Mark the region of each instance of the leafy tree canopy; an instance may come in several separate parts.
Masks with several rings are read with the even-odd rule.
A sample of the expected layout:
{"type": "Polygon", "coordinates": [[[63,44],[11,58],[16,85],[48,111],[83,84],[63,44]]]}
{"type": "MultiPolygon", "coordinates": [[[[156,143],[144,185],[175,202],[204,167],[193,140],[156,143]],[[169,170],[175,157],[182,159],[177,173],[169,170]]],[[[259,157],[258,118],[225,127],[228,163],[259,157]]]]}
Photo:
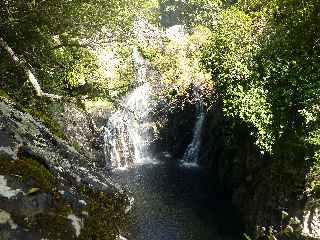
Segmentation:
{"type": "MultiPolygon", "coordinates": [[[[106,79],[100,74],[98,63],[97,49],[115,42],[125,42],[132,33],[134,19],[142,11],[152,19],[158,16],[151,10],[158,3],[154,1],[136,0],[102,0],[98,1],[94,0],[41,0],[5,0],[0,3],[0,28],[1,36],[10,46],[32,69],[45,90],[67,95],[79,95],[89,93],[93,96],[101,92],[107,93],[108,89],[100,89],[106,79]]],[[[0,87],[7,88],[8,92],[18,89],[27,90],[23,75],[17,67],[13,65],[5,52],[1,50],[0,55],[3,60],[0,69],[2,81],[0,87]]]]}
{"type": "Polygon", "coordinates": [[[241,0],[235,3],[230,3],[220,14],[217,29],[212,31],[211,42],[203,48],[203,65],[212,73],[212,79],[223,96],[224,102],[224,110],[226,115],[238,118],[252,126],[257,143],[262,151],[274,152],[281,142],[303,145],[309,142],[310,136],[319,126],[320,114],[319,109],[320,83],[319,79],[320,73],[319,59],[320,53],[320,2],[308,0],[300,1],[289,0],[255,1],[241,0]]]}

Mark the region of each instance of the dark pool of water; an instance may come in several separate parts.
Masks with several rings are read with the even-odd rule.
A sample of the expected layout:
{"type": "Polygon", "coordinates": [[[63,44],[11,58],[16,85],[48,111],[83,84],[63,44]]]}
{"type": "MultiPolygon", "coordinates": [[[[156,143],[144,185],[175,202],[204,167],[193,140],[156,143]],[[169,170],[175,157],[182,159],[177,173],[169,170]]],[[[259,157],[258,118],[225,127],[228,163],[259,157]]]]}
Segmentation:
{"type": "Polygon", "coordinates": [[[152,164],[139,166],[125,171],[115,171],[111,174],[113,179],[127,188],[132,193],[135,200],[134,206],[129,215],[129,224],[127,232],[124,236],[131,240],[235,240],[242,239],[241,232],[237,218],[231,205],[219,194],[213,188],[208,177],[200,169],[181,167],[175,164],[152,164]]]}

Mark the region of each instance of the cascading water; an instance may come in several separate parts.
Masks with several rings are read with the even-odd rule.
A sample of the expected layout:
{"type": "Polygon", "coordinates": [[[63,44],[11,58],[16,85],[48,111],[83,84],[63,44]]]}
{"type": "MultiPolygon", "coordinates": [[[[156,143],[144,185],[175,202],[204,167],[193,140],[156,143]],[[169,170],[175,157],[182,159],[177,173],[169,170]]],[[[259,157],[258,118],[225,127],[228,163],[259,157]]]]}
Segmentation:
{"type": "MultiPolygon", "coordinates": [[[[127,230],[121,232],[122,236],[118,239],[160,240],[164,239],[195,240],[223,239],[228,240],[239,239],[228,232],[234,229],[234,224],[229,221],[235,218],[229,216],[221,205],[220,199],[211,194],[211,187],[208,183],[209,179],[196,168],[179,167],[171,157],[163,159],[160,153],[158,157],[164,164],[151,165],[142,163],[151,162],[150,149],[156,137],[152,129],[158,108],[164,106],[154,100],[151,93],[156,87],[150,84],[151,79],[156,80],[159,76],[156,72],[152,72],[147,62],[141,55],[137,48],[133,48],[132,56],[136,75],[134,82],[136,86],[122,102],[121,108],[111,115],[107,123],[105,135],[105,152],[108,163],[114,170],[110,172],[111,178],[117,183],[122,185],[132,194],[130,207],[125,210],[129,214],[127,230]],[[117,170],[129,167],[126,171],[117,170]],[[225,225],[227,232],[222,232],[225,225]]],[[[141,18],[135,24],[136,41],[148,46],[153,45],[153,39],[160,38],[163,34],[178,46],[185,44],[186,34],[182,25],[174,26],[165,31],[155,30],[146,21],[141,18]]],[[[200,96],[199,88],[194,87],[194,97],[196,105],[196,121],[193,133],[193,137],[185,152],[183,161],[185,165],[192,166],[196,165],[200,154],[201,134],[205,117],[203,103],[200,96]]],[[[189,77],[190,83],[193,78],[189,77]]]]}
{"type": "Polygon", "coordinates": [[[146,80],[147,66],[143,58],[137,48],[133,48],[133,60],[136,71],[136,82],[138,85],[127,97],[122,105],[122,109],[117,111],[112,114],[108,121],[105,134],[105,149],[106,159],[110,159],[110,163],[107,163],[113,168],[126,168],[131,165],[136,164],[143,163],[151,161],[147,149],[149,140],[151,137],[149,133],[149,127],[150,123],[149,118],[149,114],[152,108],[152,101],[150,95],[151,86],[146,80]]]}
{"type": "Polygon", "coordinates": [[[182,161],[183,165],[190,166],[198,166],[198,162],[200,151],[202,130],[205,117],[203,102],[199,93],[199,89],[195,86],[193,92],[195,97],[197,101],[196,106],[196,120],[193,132],[193,135],[191,143],[188,146],[184,154],[183,159],[182,161]]]}

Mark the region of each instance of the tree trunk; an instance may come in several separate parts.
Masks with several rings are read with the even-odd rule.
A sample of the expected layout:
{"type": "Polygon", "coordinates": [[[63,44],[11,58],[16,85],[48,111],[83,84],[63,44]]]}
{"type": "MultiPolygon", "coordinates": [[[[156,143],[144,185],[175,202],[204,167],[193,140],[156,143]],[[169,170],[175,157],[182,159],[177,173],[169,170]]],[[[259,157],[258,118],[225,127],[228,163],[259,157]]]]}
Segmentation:
{"type": "Polygon", "coordinates": [[[20,59],[19,58],[12,49],[2,37],[0,37],[0,47],[1,47],[6,50],[13,62],[17,67],[21,67],[24,71],[29,81],[32,85],[34,89],[37,96],[59,99],[63,97],[57,95],[45,93],[42,90],[38,81],[35,76],[32,72],[27,66],[25,62],[20,59]]]}
{"type": "Polygon", "coordinates": [[[21,67],[24,71],[28,79],[32,85],[35,91],[37,96],[42,96],[43,94],[42,90],[35,76],[22,60],[21,61],[18,57],[3,38],[1,36],[0,38],[0,46],[6,50],[9,55],[16,66],[21,67]]]}

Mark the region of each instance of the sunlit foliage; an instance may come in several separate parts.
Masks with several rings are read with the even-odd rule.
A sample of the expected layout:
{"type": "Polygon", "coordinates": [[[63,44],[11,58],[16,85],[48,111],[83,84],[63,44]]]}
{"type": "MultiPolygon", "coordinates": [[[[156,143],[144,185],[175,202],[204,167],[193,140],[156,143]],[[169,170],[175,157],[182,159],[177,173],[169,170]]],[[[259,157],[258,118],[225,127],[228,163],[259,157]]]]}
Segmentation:
{"type": "Polygon", "coordinates": [[[320,71],[319,62],[320,44],[319,13],[320,1],[247,1],[243,0],[229,5],[220,15],[217,29],[213,31],[210,44],[203,48],[203,62],[206,68],[211,71],[213,80],[224,98],[224,110],[226,115],[241,119],[255,128],[254,132],[258,145],[262,151],[273,152],[274,146],[282,142],[301,145],[307,143],[304,139],[319,126],[319,112],[318,108],[320,91],[320,83],[319,79],[320,71]]]}
{"type": "Polygon", "coordinates": [[[222,1],[212,0],[188,0],[184,1],[168,0],[160,0],[161,25],[168,27],[177,24],[183,24],[191,30],[194,26],[201,25],[212,28],[216,26],[218,19],[218,13],[222,10],[224,6],[222,1]]]}
{"type": "MultiPolygon", "coordinates": [[[[69,95],[73,96],[86,95],[94,96],[98,94],[108,95],[108,88],[107,79],[99,69],[99,63],[97,53],[99,49],[106,48],[115,42],[122,43],[127,42],[132,35],[134,19],[142,13],[152,21],[158,17],[156,12],[151,10],[157,6],[157,1],[133,0],[126,1],[120,0],[114,0],[108,1],[104,0],[96,1],[90,0],[86,1],[82,0],[65,1],[61,0],[40,1],[34,0],[23,1],[5,0],[0,3],[0,27],[1,37],[5,40],[21,59],[25,61],[37,77],[41,85],[46,91],[64,95],[69,95]]],[[[1,51],[0,57],[6,61],[1,61],[0,72],[2,80],[0,87],[13,94],[19,89],[21,94],[25,92],[30,93],[23,74],[17,67],[12,64],[5,52],[1,51]]],[[[130,69],[120,71],[129,78],[130,69]]]]}
{"type": "Polygon", "coordinates": [[[201,90],[201,95],[205,98],[212,93],[212,85],[210,81],[210,74],[201,68],[200,61],[201,55],[200,48],[207,40],[210,31],[205,27],[197,27],[192,29],[192,33],[189,34],[183,29],[176,26],[162,33],[162,38],[158,39],[158,42],[153,42],[153,44],[140,44],[139,46],[142,53],[149,62],[152,68],[158,72],[159,76],[153,80],[158,86],[160,91],[156,92],[158,97],[166,99],[171,103],[173,103],[178,99],[184,98],[192,92],[192,88],[195,86],[201,90]],[[159,83],[159,77],[161,80],[159,83]]]}

